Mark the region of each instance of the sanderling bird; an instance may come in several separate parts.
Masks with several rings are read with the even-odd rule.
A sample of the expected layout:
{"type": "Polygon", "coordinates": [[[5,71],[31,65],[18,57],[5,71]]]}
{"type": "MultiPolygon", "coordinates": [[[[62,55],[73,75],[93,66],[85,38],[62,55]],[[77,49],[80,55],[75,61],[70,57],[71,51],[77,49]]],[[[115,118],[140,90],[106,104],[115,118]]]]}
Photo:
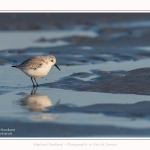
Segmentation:
{"type": "Polygon", "coordinates": [[[32,57],[26,60],[22,63],[19,65],[13,66],[11,66],[17,68],[24,72],[24,73],[30,77],[31,77],[31,80],[33,84],[33,87],[39,86],[38,85],[36,81],[36,78],[40,78],[46,76],[49,72],[52,66],[55,65],[59,70],[61,69],[57,66],[56,62],[56,58],[54,56],[50,55],[48,56],[38,56],[32,57]],[[34,83],[33,78],[35,80],[36,86],[34,83]]]}

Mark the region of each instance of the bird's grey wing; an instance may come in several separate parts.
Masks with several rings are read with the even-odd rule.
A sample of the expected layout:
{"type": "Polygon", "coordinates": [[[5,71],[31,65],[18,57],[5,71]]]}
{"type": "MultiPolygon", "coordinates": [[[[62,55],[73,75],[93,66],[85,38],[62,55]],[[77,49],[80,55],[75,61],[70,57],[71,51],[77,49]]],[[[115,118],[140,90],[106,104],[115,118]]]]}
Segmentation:
{"type": "Polygon", "coordinates": [[[17,66],[17,68],[24,69],[25,68],[32,69],[36,69],[40,67],[44,62],[45,61],[41,58],[43,57],[39,57],[35,56],[37,57],[32,57],[24,61],[24,62],[17,66]]]}

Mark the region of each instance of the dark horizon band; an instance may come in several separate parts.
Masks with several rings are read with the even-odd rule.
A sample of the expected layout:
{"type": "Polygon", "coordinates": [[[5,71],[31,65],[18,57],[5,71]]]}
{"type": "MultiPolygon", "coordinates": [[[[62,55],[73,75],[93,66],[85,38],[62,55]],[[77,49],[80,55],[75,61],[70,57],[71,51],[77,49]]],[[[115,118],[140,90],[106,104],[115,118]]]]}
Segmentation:
{"type": "Polygon", "coordinates": [[[54,65],[57,67],[60,71],[60,69],[57,65],[57,64],[54,65]]]}

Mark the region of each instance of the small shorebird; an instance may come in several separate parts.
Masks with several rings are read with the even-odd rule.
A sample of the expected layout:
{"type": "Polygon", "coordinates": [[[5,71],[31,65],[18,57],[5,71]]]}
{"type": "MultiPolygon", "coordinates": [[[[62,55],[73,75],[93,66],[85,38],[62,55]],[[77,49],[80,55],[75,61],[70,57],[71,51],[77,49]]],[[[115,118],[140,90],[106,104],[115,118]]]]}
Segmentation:
{"type": "Polygon", "coordinates": [[[48,56],[38,56],[32,57],[26,60],[22,63],[21,64],[16,66],[11,66],[17,68],[24,72],[24,73],[30,77],[31,77],[31,80],[33,84],[33,87],[39,86],[38,85],[36,81],[36,78],[40,78],[46,76],[49,72],[52,66],[55,65],[59,70],[61,69],[57,66],[56,62],[56,58],[54,56],[50,55],[48,56]],[[35,80],[36,86],[34,83],[33,78],[35,80]]]}

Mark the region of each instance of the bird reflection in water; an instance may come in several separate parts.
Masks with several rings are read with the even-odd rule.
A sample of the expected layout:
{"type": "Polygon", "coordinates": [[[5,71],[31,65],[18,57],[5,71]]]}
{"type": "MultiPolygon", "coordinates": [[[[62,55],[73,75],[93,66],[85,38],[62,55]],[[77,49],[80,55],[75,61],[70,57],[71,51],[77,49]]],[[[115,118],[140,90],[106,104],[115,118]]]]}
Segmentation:
{"type": "Polygon", "coordinates": [[[31,95],[25,96],[27,97],[22,98],[19,100],[20,104],[20,105],[25,106],[27,106],[30,111],[43,111],[47,108],[45,107],[48,107],[53,105],[52,102],[47,95],[41,94],[36,92],[37,88],[33,88],[31,92],[31,95]]]}
{"type": "MultiPolygon", "coordinates": [[[[31,94],[25,97],[20,99],[19,102],[21,106],[25,106],[30,112],[40,112],[41,110],[41,113],[33,113],[29,114],[29,116],[28,117],[34,121],[37,121],[50,120],[50,121],[56,119],[57,115],[52,113],[43,113],[44,110],[46,110],[46,108],[51,106],[53,105],[51,100],[50,99],[47,95],[41,94],[36,92],[37,88],[33,88],[33,91],[32,89],[31,94]]],[[[59,104],[60,101],[58,101],[55,105],[59,104]]]]}

